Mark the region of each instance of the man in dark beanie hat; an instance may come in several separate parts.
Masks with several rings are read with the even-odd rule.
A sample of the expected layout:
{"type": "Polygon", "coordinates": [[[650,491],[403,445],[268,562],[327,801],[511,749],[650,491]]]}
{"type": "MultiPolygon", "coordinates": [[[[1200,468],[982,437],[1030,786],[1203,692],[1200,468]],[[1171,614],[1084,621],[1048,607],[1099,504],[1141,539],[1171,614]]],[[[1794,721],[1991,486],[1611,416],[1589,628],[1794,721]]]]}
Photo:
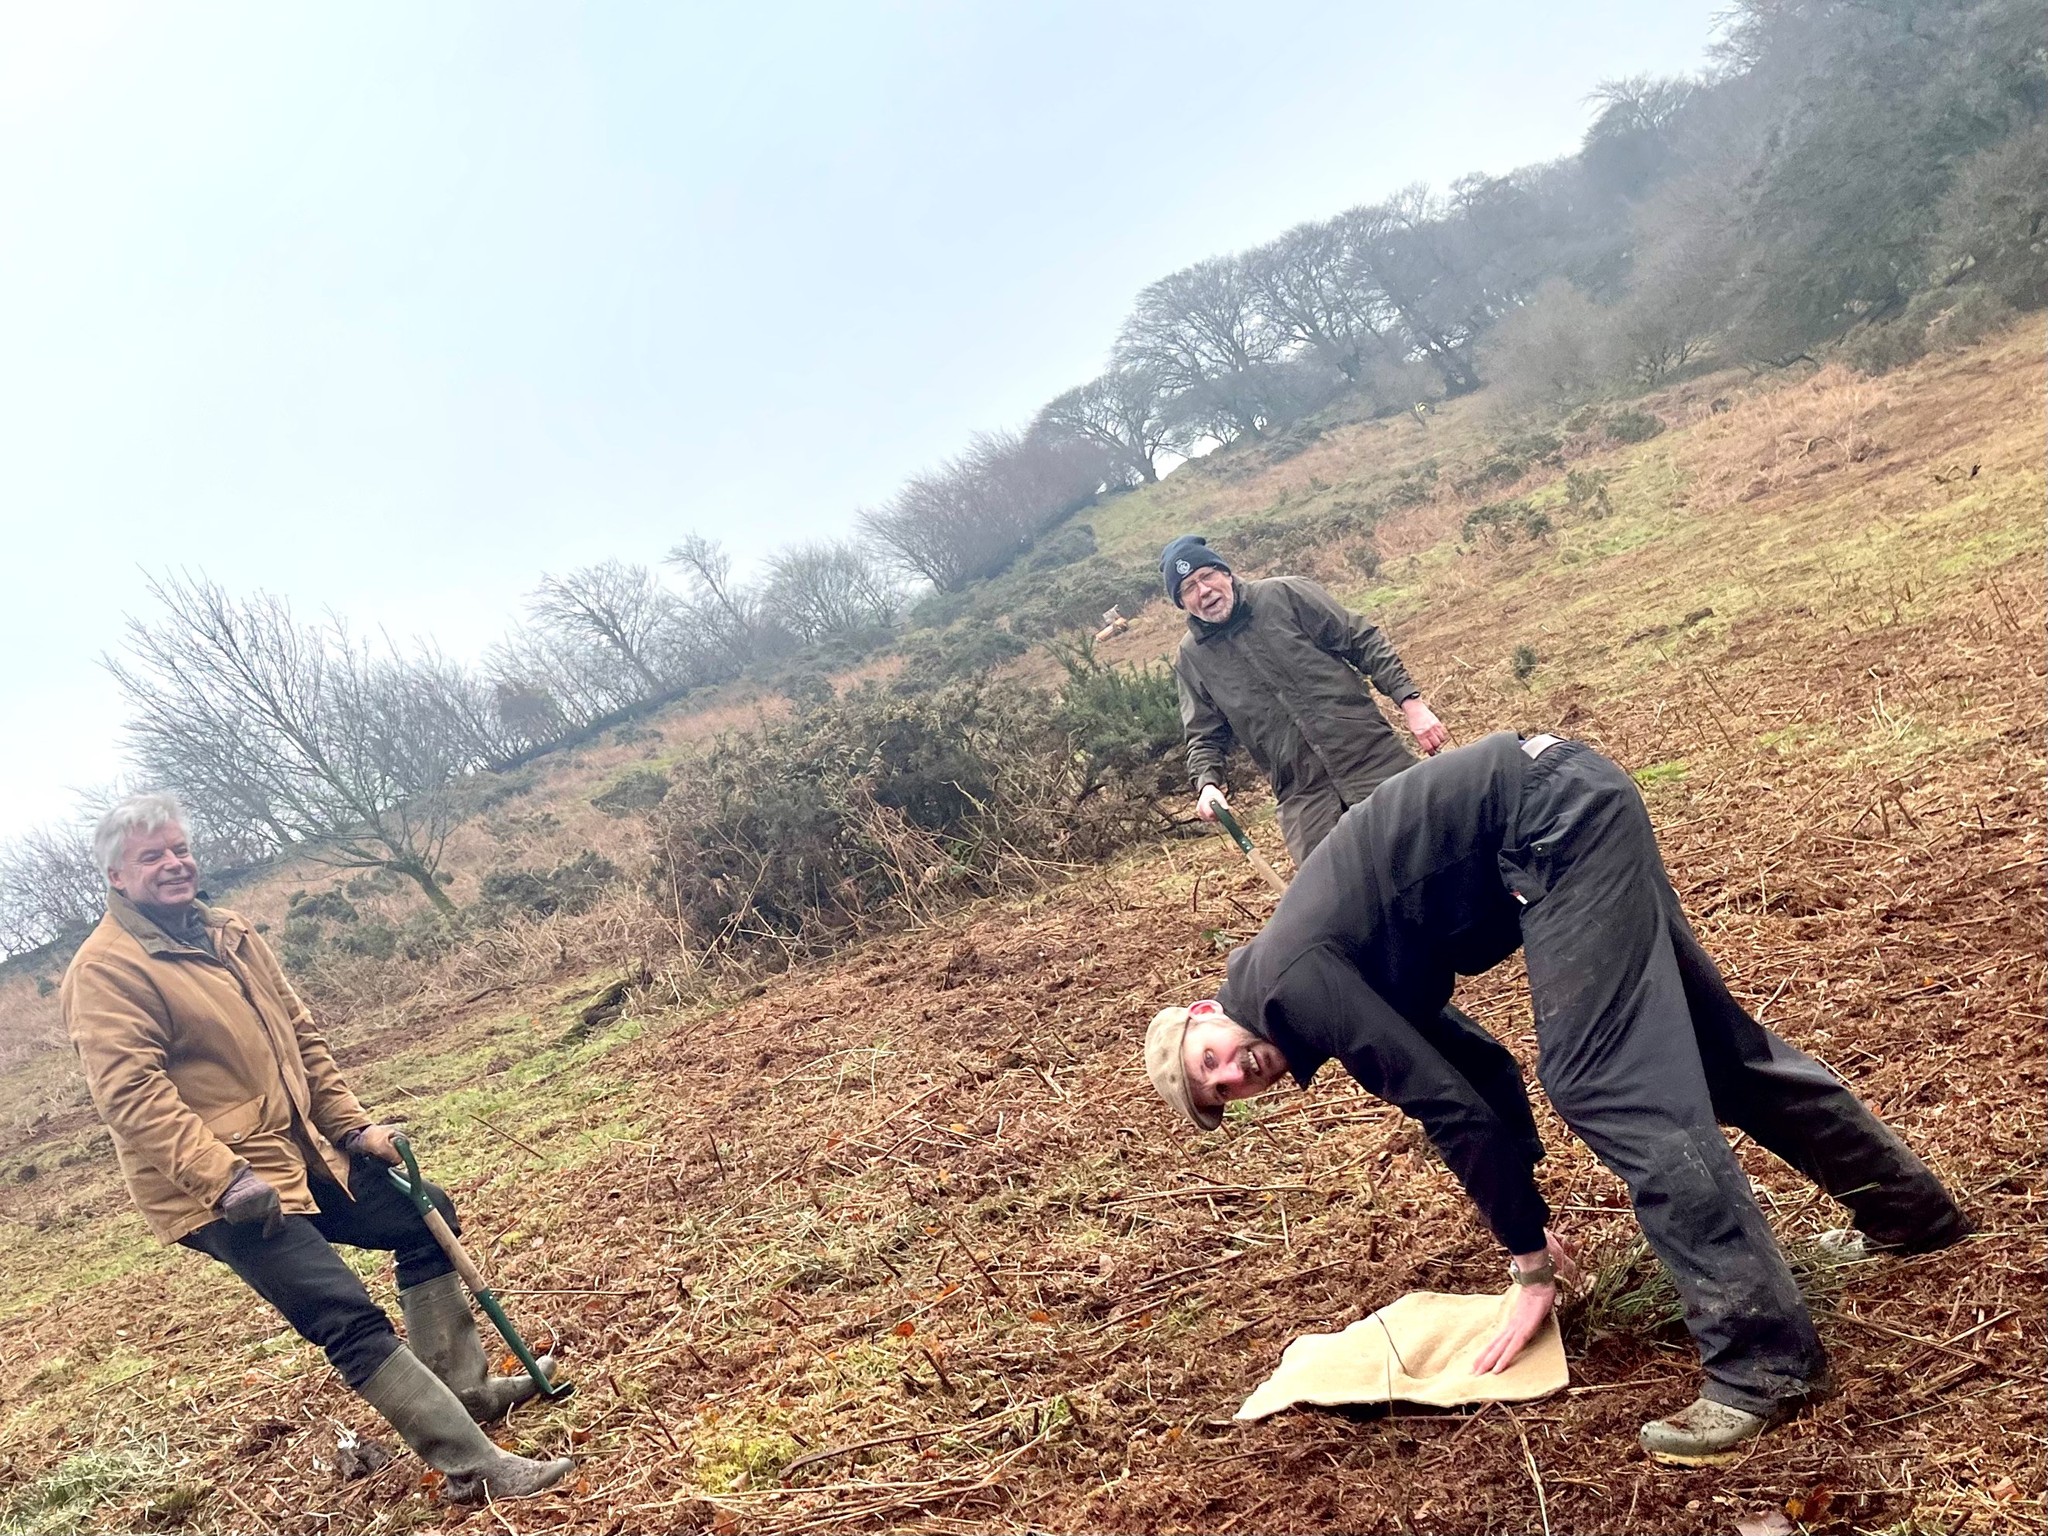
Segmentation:
{"type": "Polygon", "coordinates": [[[1390,645],[1373,624],[1340,606],[1318,583],[1294,576],[1242,582],[1200,536],[1186,535],[1171,541],[1162,552],[1161,575],[1167,593],[1189,616],[1175,664],[1189,769],[1198,795],[1197,812],[1207,821],[1228,803],[1224,767],[1232,742],[1241,742],[1268,776],[1278,803],[1282,832],[1297,867],[1350,809],[1415,760],[1375,705],[1367,681],[1395,701],[1421,749],[1434,755],[1448,736],[1390,645]]]}

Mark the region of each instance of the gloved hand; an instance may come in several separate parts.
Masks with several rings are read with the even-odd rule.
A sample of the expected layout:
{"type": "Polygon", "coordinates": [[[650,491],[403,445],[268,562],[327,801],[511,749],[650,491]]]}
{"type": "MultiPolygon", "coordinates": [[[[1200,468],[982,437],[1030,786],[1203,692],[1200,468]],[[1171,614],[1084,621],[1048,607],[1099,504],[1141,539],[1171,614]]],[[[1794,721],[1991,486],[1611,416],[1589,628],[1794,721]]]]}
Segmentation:
{"type": "Polygon", "coordinates": [[[401,1130],[398,1126],[380,1123],[360,1128],[345,1135],[339,1143],[340,1150],[349,1155],[365,1155],[394,1166],[400,1163],[401,1159],[392,1139],[401,1130]]]}
{"type": "Polygon", "coordinates": [[[279,1196],[275,1188],[245,1167],[237,1175],[215,1204],[216,1210],[222,1218],[235,1225],[262,1224],[261,1236],[266,1239],[273,1237],[282,1229],[284,1217],[279,1196]]]}

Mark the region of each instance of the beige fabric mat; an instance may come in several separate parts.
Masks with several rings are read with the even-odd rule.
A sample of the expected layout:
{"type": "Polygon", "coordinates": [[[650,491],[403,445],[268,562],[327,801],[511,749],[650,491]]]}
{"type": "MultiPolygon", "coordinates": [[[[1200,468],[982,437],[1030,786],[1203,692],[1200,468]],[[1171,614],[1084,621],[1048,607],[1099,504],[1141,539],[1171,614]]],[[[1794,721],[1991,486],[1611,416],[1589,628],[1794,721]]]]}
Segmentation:
{"type": "Polygon", "coordinates": [[[1237,1410],[1237,1420],[1255,1420],[1301,1403],[1323,1406],[1404,1402],[1443,1407],[1492,1401],[1522,1401],[1546,1396],[1567,1386],[1568,1370],[1554,1314],[1508,1370],[1496,1375],[1476,1376],[1470,1366],[1505,1321],[1513,1301],[1512,1291],[1504,1295],[1462,1295],[1412,1292],[1338,1333],[1304,1335],[1287,1346],[1277,1371],[1237,1410]]]}

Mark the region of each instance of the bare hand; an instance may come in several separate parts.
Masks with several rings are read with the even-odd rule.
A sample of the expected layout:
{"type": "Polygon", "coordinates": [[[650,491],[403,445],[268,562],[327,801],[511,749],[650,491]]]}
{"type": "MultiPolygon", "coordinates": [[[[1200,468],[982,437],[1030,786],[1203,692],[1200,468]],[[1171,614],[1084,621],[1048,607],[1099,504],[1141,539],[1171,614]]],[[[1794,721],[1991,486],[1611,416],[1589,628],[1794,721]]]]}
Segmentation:
{"type": "Polygon", "coordinates": [[[1409,730],[1425,753],[1432,756],[1442,749],[1448,740],[1448,731],[1423,699],[1417,697],[1403,702],[1400,707],[1409,730]]]}
{"type": "Polygon", "coordinates": [[[393,1141],[393,1137],[401,1132],[401,1127],[387,1124],[375,1124],[361,1130],[355,1139],[353,1149],[374,1157],[385,1163],[396,1166],[402,1161],[393,1141]]]}
{"type": "Polygon", "coordinates": [[[1473,1366],[1476,1374],[1494,1374],[1506,1371],[1540,1330],[1552,1311],[1557,1295],[1555,1283],[1539,1285],[1517,1286],[1508,1321],[1482,1352],[1473,1366]]]}
{"type": "MultiPolygon", "coordinates": [[[[1555,1283],[1517,1286],[1508,1321],[1475,1361],[1475,1374],[1494,1374],[1506,1371],[1540,1330],[1556,1304],[1558,1289],[1555,1283]]],[[[1565,1247],[1546,1229],[1546,1248],[1542,1255],[1517,1255],[1518,1266],[1531,1269],[1546,1256],[1555,1266],[1560,1277],[1577,1287],[1582,1273],[1565,1247]]]]}
{"type": "Polygon", "coordinates": [[[1204,821],[1215,822],[1219,808],[1226,811],[1230,809],[1224,790],[1220,785],[1210,784],[1204,786],[1198,797],[1196,809],[1197,815],[1204,821]]]}

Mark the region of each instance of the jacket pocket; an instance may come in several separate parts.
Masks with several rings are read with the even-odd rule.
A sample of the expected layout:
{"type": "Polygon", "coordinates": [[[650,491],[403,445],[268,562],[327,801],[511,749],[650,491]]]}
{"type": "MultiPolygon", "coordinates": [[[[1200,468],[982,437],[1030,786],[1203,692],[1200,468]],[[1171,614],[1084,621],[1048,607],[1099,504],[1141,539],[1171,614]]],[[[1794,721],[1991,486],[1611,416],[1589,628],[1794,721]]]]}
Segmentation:
{"type": "Polygon", "coordinates": [[[1509,894],[1525,909],[1539,903],[1547,894],[1552,883],[1555,842],[1537,842],[1521,847],[1504,848],[1498,856],[1498,866],[1503,884],[1509,894]]]}
{"type": "Polygon", "coordinates": [[[230,1146],[238,1144],[261,1128],[263,1118],[264,1098],[260,1096],[245,1101],[228,1109],[203,1117],[205,1125],[217,1139],[230,1146]]]}

